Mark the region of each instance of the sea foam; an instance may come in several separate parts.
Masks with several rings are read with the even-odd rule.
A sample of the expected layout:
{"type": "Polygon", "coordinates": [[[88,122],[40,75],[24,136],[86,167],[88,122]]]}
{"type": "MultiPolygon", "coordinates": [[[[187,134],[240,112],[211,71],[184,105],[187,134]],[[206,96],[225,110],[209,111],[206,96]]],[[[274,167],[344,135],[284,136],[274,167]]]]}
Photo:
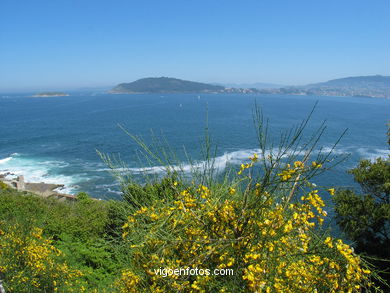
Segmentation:
{"type": "MultiPolygon", "coordinates": [[[[174,171],[180,171],[185,173],[189,173],[195,171],[203,170],[209,167],[213,168],[217,172],[223,172],[230,165],[239,165],[249,161],[249,157],[256,153],[261,157],[261,150],[257,148],[251,149],[244,149],[230,152],[226,152],[222,155],[218,156],[214,158],[209,161],[195,161],[191,163],[193,164],[188,163],[178,164],[180,165],[169,166],[169,170],[174,171]]],[[[142,167],[136,168],[132,167],[126,168],[117,168],[113,170],[106,168],[100,169],[97,171],[113,171],[136,174],[154,174],[165,173],[167,170],[167,166],[158,166],[142,167]]],[[[280,151],[276,148],[269,150],[265,151],[265,157],[272,155],[274,156],[280,151]]],[[[303,156],[305,151],[298,151],[294,152],[296,156],[303,156]]],[[[292,154],[292,152],[287,152],[280,157],[285,158],[292,154]]],[[[329,147],[321,151],[324,153],[326,153],[332,149],[329,147]]],[[[319,150],[312,153],[315,154],[319,154],[319,150]]]]}
{"type": "Polygon", "coordinates": [[[8,158],[0,159],[0,164],[3,164],[13,159],[11,158],[13,157],[6,157],[8,158]]]}
{"type": "MultiPolygon", "coordinates": [[[[230,152],[226,152],[222,155],[216,157],[209,162],[205,161],[195,161],[191,164],[187,163],[171,166],[168,169],[172,171],[180,171],[187,173],[198,170],[202,170],[209,166],[214,168],[215,171],[222,172],[230,165],[239,165],[249,161],[249,157],[256,153],[260,157],[261,150],[257,148],[251,149],[244,149],[230,152]]],[[[335,156],[353,154],[361,158],[373,160],[378,157],[385,157],[389,155],[390,151],[385,149],[373,149],[353,147],[338,146],[334,148],[330,146],[325,146],[320,149],[313,150],[312,155],[325,154],[330,153],[335,156]]],[[[113,170],[108,168],[99,169],[98,171],[114,171],[135,174],[158,174],[167,172],[167,167],[159,165],[157,166],[142,167],[136,168],[132,167],[124,168],[118,168],[113,170]]],[[[276,155],[279,150],[276,148],[265,151],[265,156],[276,155]]],[[[305,155],[305,150],[296,150],[294,156],[301,157],[305,155]]],[[[286,152],[281,158],[285,158],[293,154],[292,152],[286,152]]]]}
{"type": "Polygon", "coordinates": [[[25,177],[25,181],[36,183],[42,182],[54,184],[62,184],[65,186],[59,190],[59,192],[72,194],[76,192],[75,185],[81,180],[74,176],[69,176],[61,174],[60,169],[68,166],[68,163],[60,161],[46,160],[35,159],[23,156],[16,153],[8,157],[0,160],[0,173],[12,173],[7,177],[14,177],[22,175],[25,177]]]}

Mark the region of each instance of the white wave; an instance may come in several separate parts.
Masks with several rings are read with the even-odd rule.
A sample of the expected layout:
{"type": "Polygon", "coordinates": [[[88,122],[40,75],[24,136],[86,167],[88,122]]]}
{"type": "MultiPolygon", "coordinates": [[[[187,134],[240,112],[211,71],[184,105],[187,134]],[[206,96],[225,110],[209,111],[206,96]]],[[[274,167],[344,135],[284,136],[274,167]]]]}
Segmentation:
{"type": "MultiPolygon", "coordinates": [[[[203,161],[196,161],[191,164],[184,163],[180,165],[168,166],[170,167],[162,166],[156,166],[133,168],[135,167],[123,168],[117,168],[113,170],[108,168],[99,169],[96,171],[112,171],[135,174],[156,174],[165,173],[168,169],[171,171],[181,171],[185,173],[190,173],[191,171],[202,170],[208,167],[212,167],[215,171],[220,172],[224,171],[229,165],[239,165],[246,162],[249,162],[249,157],[256,153],[260,158],[261,154],[261,150],[257,148],[246,149],[229,152],[225,152],[223,155],[216,157],[209,162],[203,161]]],[[[326,154],[330,152],[334,155],[341,155],[350,153],[353,149],[344,147],[337,147],[333,150],[332,147],[327,146],[313,151],[311,155],[318,155],[319,153],[326,154]]],[[[271,155],[273,156],[280,155],[278,147],[266,151],[264,155],[267,156],[271,155]]],[[[306,151],[297,149],[294,153],[295,156],[304,156],[306,151]]],[[[285,158],[293,154],[291,150],[280,157],[285,158]]]]}
{"type": "Polygon", "coordinates": [[[11,156],[3,159],[0,159],[0,164],[3,164],[8,162],[16,157],[20,156],[20,154],[18,153],[13,153],[10,155],[11,156]]]}
{"type": "MultiPolygon", "coordinates": [[[[341,146],[333,148],[328,146],[326,146],[321,148],[321,152],[324,154],[330,153],[330,152],[334,155],[341,155],[351,153],[353,150],[353,148],[349,147],[341,147],[341,146]]],[[[316,150],[312,153],[314,154],[318,154],[319,152],[319,150],[316,150]]]]}
{"type": "MultiPolygon", "coordinates": [[[[331,153],[333,155],[344,155],[352,153],[360,155],[362,158],[373,159],[380,157],[385,157],[390,154],[390,150],[380,149],[358,148],[351,146],[343,146],[339,145],[334,148],[330,146],[325,146],[312,151],[312,155],[325,154],[331,153]]],[[[185,174],[195,170],[201,170],[207,167],[208,162],[202,161],[195,161],[192,165],[183,163],[184,164],[167,167],[165,166],[156,166],[133,168],[116,168],[115,171],[119,172],[137,174],[156,174],[165,173],[168,167],[172,171],[183,171],[185,174]]],[[[220,156],[216,157],[212,160],[213,164],[212,167],[218,172],[223,171],[229,164],[234,165],[239,165],[248,161],[251,156],[256,153],[260,158],[261,150],[257,148],[245,149],[231,152],[227,152],[220,156]]],[[[274,156],[278,154],[280,149],[275,148],[265,152],[265,156],[273,155],[274,156]]],[[[304,150],[296,150],[293,154],[298,157],[306,155],[304,150]]],[[[113,171],[107,167],[102,169],[98,169],[97,171],[113,171]]],[[[288,152],[281,157],[285,158],[292,154],[292,152],[288,152]]]]}
{"type": "MultiPolygon", "coordinates": [[[[113,170],[108,168],[99,169],[98,171],[113,171],[126,173],[139,174],[157,174],[164,173],[169,170],[172,171],[181,171],[185,173],[189,173],[193,171],[205,170],[208,166],[218,172],[222,172],[229,165],[238,165],[245,162],[248,162],[250,157],[255,153],[259,155],[260,153],[260,149],[252,149],[247,149],[230,152],[226,152],[222,155],[214,158],[209,161],[195,161],[191,164],[187,163],[167,167],[165,166],[156,166],[133,168],[135,167],[123,168],[117,168],[113,170]]],[[[265,153],[266,156],[277,153],[278,149],[273,149],[265,153]]],[[[289,154],[287,154],[282,157],[285,157],[289,154]]]]}
{"type": "Polygon", "coordinates": [[[12,173],[7,177],[14,177],[22,175],[25,177],[25,181],[36,183],[42,182],[54,184],[63,184],[64,188],[58,189],[59,192],[73,194],[76,190],[76,184],[82,180],[80,177],[57,174],[58,169],[68,166],[68,163],[59,161],[43,160],[42,161],[35,159],[23,157],[18,154],[13,154],[11,157],[1,160],[0,173],[12,173]]]}
{"type": "MultiPolygon", "coordinates": [[[[167,171],[167,169],[174,171],[182,171],[187,173],[192,171],[206,168],[208,163],[212,163],[212,167],[218,170],[223,170],[229,163],[234,164],[240,163],[244,160],[249,158],[254,153],[259,151],[255,149],[256,150],[244,150],[227,153],[224,154],[215,158],[209,162],[203,161],[193,162],[193,164],[184,164],[166,167],[167,166],[154,166],[148,167],[130,168],[117,168],[113,171],[122,172],[129,172],[135,174],[154,174],[163,173],[167,171]]],[[[111,171],[113,170],[108,168],[104,168],[97,171],[111,171]]]]}
{"type": "Polygon", "coordinates": [[[13,157],[6,157],[8,158],[0,159],[0,164],[3,164],[13,159],[11,158],[13,157]]]}
{"type": "Polygon", "coordinates": [[[166,167],[162,166],[153,166],[155,167],[150,167],[132,168],[122,168],[122,170],[129,171],[132,173],[140,174],[141,173],[152,174],[157,173],[161,173],[166,171],[166,167]]]}
{"type": "Polygon", "coordinates": [[[385,158],[387,158],[390,154],[390,150],[388,149],[380,149],[374,148],[376,149],[370,148],[359,148],[358,147],[357,152],[361,158],[368,159],[372,161],[380,157],[385,158]]]}
{"type": "Polygon", "coordinates": [[[116,182],[115,183],[109,184],[105,184],[95,185],[96,188],[102,188],[106,189],[104,188],[116,187],[120,186],[120,183],[116,182]]]}
{"type": "Polygon", "coordinates": [[[110,189],[112,188],[107,188],[107,191],[111,193],[118,194],[116,195],[120,195],[123,193],[121,191],[110,189]]]}

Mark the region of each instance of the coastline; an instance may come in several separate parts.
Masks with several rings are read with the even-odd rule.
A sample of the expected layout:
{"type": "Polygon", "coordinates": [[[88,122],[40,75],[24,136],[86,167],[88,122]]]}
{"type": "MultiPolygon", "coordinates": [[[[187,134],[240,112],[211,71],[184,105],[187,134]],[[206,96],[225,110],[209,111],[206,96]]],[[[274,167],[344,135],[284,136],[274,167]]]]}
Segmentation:
{"type": "Polygon", "coordinates": [[[45,198],[55,198],[61,201],[73,201],[78,200],[76,196],[59,192],[56,189],[65,187],[63,184],[53,184],[42,182],[36,183],[38,182],[24,182],[24,175],[17,175],[8,171],[7,173],[0,174],[0,181],[7,185],[9,187],[17,190],[18,191],[24,191],[32,193],[45,198]]]}
{"type": "Polygon", "coordinates": [[[40,98],[53,97],[58,97],[71,96],[68,94],[64,94],[48,95],[42,95],[36,94],[38,95],[34,95],[30,97],[40,98]]]}

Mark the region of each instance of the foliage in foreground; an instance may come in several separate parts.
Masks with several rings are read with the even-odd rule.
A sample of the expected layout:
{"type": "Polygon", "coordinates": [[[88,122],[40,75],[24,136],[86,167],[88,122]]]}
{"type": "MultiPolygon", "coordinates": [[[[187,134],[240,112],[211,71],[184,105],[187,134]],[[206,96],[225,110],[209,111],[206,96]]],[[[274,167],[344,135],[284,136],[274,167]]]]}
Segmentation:
{"type": "Polygon", "coordinates": [[[34,228],[24,234],[21,227],[16,225],[8,227],[6,231],[0,230],[0,271],[4,278],[7,290],[11,292],[38,292],[38,290],[46,292],[65,291],[74,292],[84,291],[84,287],[80,283],[80,278],[83,274],[78,270],[70,268],[67,263],[61,260],[62,252],[52,245],[52,241],[42,237],[42,230],[39,228],[34,228]]]}
{"type": "MultiPolygon", "coordinates": [[[[350,247],[338,239],[334,239],[319,229],[326,214],[319,190],[306,188],[300,180],[305,174],[321,169],[321,164],[314,162],[308,166],[299,161],[283,167],[275,176],[278,181],[258,182],[252,178],[252,166],[257,159],[255,155],[250,163],[241,166],[241,176],[227,185],[217,184],[209,187],[192,183],[186,185],[173,179],[165,179],[158,192],[144,199],[145,204],[135,201],[125,205],[128,217],[124,224],[119,220],[121,213],[113,213],[108,204],[95,201],[72,203],[59,203],[26,195],[6,195],[3,191],[0,197],[3,208],[0,241],[0,275],[8,292],[83,292],[105,292],[238,292],[242,291],[265,292],[329,292],[357,292],[364,288],[369,288],[371,272],[350,247]],[[45,223],[45,217],[58,215],[66,207],[71,215],[74,210],[93,209],[99,204],[101,222],[93,223],[94,216],[90,213],[78,214],[79,220],[89,221],[94,225],[82,233],[76,228],[73,235],[68,229],[66,221],[56,226],[58,231],[51,230],[53,224],[45,223]],[[210,275],[164,277],[154,271],[163,268],[186,268],[211,269],[210,275]],[[213,269],[232,269],[234,274],[230,276],[213,276],[213,269]],[[120,222],[123,227],[116,232],[112,225],[120,222]],[[26,214],[27,222],[18,216],[21,211],[26,214]],[[113,221],[104,217],[111,213],[113,221]],[[31,206],[17,205],[29,202],[31,206]],[[122,236],[114,236],[122,230],[122,236]],[[89,244],[82,246],[83,241],[89,244]]],[[[114,210],[121,209],[117,205],[114,210]]],[[[54,222],[60,219],[52,218],[54,222]]]]}
{"type": "Polygon", "coordinates": [[[288,165],[277,174],[278,182],[272,181],[265,185],[255,181],[251,176],[251,168],[258,159],[256,155],[251,158],[252,162],[241,166],[241,179],[229,186],[214,186],[194,185],[184,186],[179,182],[173,181],[170,188],[175,191],[167,197],[145,200],[150,204],[144,205],[137,201],[133,202],[132,213],[124,227],[123,237],[128,244],[132,262],[128,270],[123,271],[122,277],[118,283],[122,292],[317,292],[357,292],[364,288],[370,288],[370,271],[348,245],[321,232],[316,226],[321,225],[326,214],[323,201],[319,195],[319,190],[302,188],[301,192],[294,193],[294,186],[306,174],[321,168],[321,164],[314,162],[309,166],[300,161],[295,161],[292,166],[288,165]],[[186,274],[163,277],[155,272],[160,268],[178,269],[188,267],[212,271],[208,275],[190,276],[186,274]],[[215,268],[234,270],[234,276],[212,275],[215,268]],[[271,194],[274,184],[278,185],[279,189],[271,194]]]}
{"type": "Polygon", "coordinates": [[[112,245],[115,240],[115,235],[122,233],[120,228],[125,218],[122,214],[123,202],[104,202],[81,197],[77,202],[60,202],[54,199],[47,199],[27,193],[22,193],[3,186],[0,190],[0,277],[7,292],[94,292],[100,292],[109,287],[113,283],[126,260],[125,254],[118,253],[118,245],[112,245]]]}
{"type": "Polygon", "coordinates": [[[342,189],[338,190],[334,198],[336,217],[337,222],[349,239],[353,241],[357,252],[362,253],[374,258],[373,263],[382,271],[380,275],[390,283],[390,177],[390,158],[385,159],[379,158],[373,162],[366,160],[362,160],[357,167],[349,171],[353,175],[356,182],[359,183],[364,194],[359,194],[349,189],[342,189]]]}
{"type": "MultiPolygon", "coordinates": [[[[168,164],[167,177],[142,186],[127,178],[119,178],[123,185],[124,201],[106,202],[92,200],[83,194],[76,203],[64,203],[0,188],[0,279],[8,292],[229,292],[356,292],[377,290],[371,281],[373,276],[372,268],[347,245],[342,240],[331,237],[323,225],[327,214],[322,196],[327,193],[334,195],[335,189],[317,187],[312,182],[312,178],[325,170],[330,160],[329,155],[320,155],[312,159],[311,153],[319,138],[314,135],[311,142],[305,143],[303,150],[298,146],[305,123],[285,136],[276,151],[267,151],[265,131],[259,131],[260,153],[252,156],[249,161],[220,180],[214,176],[212,164],[190,178],[183,176],[168,164]],[[196,268],[199,274],[162,275],[163,270],[196,268]],[[216,275],[214,269],[225,270],[229,275],[216,275]]],[[[146,147],[146,153],[152,154],[146,147]]]]}

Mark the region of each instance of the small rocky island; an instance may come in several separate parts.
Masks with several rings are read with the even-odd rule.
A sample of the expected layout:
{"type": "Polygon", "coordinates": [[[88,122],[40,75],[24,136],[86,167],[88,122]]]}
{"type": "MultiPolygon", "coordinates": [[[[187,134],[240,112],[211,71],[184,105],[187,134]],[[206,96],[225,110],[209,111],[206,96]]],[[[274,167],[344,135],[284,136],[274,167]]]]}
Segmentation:
{"type": "Polygon", "coordinates": [[[34,95],[32,96],[34,97],[54,97],[69,96],[69,94],[61,92],[40,92],[42,93],[38,93],[34,95]]]}

